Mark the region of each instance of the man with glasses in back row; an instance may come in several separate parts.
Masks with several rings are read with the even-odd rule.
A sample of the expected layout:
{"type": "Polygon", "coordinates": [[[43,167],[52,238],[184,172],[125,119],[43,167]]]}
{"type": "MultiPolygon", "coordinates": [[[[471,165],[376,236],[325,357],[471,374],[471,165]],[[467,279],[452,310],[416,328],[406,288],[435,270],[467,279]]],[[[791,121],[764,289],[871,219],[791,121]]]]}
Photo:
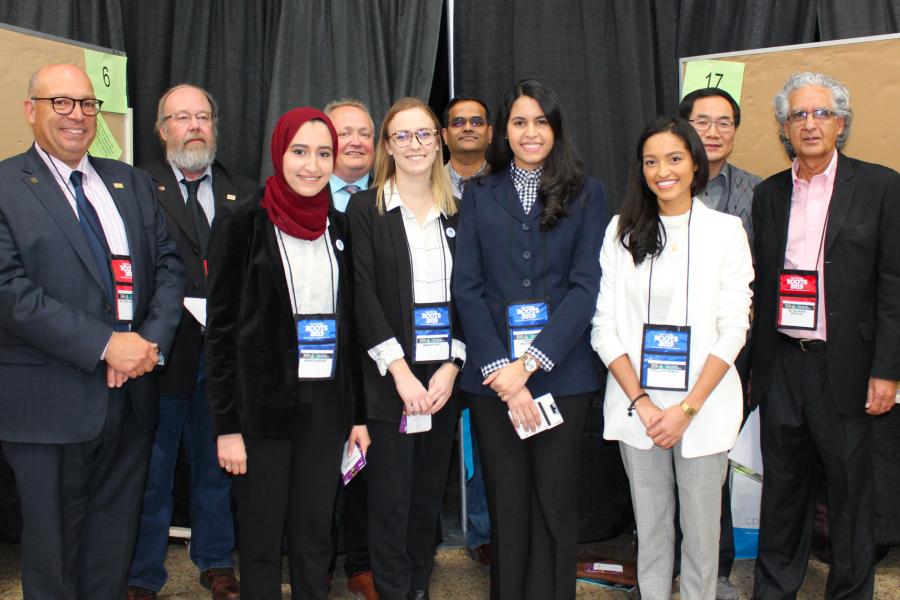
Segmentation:
{"type": "MultiPolygon", "coordinates": [[[[740,106],[729,93],[718,88],[702,88],[686,94],[678,108],[678,115],[691,123],[703,143],[709,162],[709,180],[699,199],[708,207],[740,218],[752,248],[753,233],[752,226],[752,207],[754,191],[761,178],[731,164],[728,159],[733,150],[736,133],[741,121],[740,106]]],[[[727,478],[722,489],[718,578],[716,588],[716,600],[737,600],[739,595],[729,580],[735,557],[731,508],[730,486],[727,478]]],[[[734,361],[746,395],[750,376],[749,349],[746,345],[734,361]]],[[[678,527],[676,539],[676,557],[680,564],[680,550],[681,531],[678,527]]],[[[745,410],[745,418],[750,410],[745,410]]]]}
{"type": "Polygon", "coordinates": [[[155,130],[165,150],[165,160],[141,166],[152,175],[168,230],[186,267],[185,304],[169,360],[159,379],[160,420],[155,433],[136,549],[129,572],[128,600],[153,600],[167,581],[165,561],[173,507],[173,483],[181,442],[185,443],[185,455],[190,468],[190,513],[191,533],[190,556],[200,571],[200,583],[211,591],[213,600],[238,600],[240,593],[233,567],[234,532],[230,479],[218,462],[215,439],[212,434],[206,392],[206,376],[203,350],[205,323],[206,276],[205,258],[212,221],[219,207],[257,190],[256,183],[226,169],[216,158],[217,145],[217,106],[209,93],[194,85],[180,84],[166,91],[159,101],[155,130]]]}
{"type": "Polygon", "coordinates": [[[31,78],[23,112],[33,131],[34,145],[24,153],[0,162],[0,365],[0,438],[4,454],[14,470],[23,513],[21,574],[24,598],[29,600],[116,599],[125,597],[127,568],[134,545],[148,461],[158,409],[155,367],[168,355],[179,319],[183,293],[183,268],[174,243],[169,239],[150,176],[119,161],[88,157],[101,105],[85,72],[74,65],[56,64],[40,68],[31,78]]]}
{"type": "Polygon", "coordinates": [[[450,157],[446,165],[455,197],[460,200],[467,180],[489,173],[489,167],[485,157],[487,149],[492,139],[493,129],[489,122],[489,110],[484,102],[477,98],[468,96],[459,96],[451,99],[444,113],[444,127],[442,131],[443,140],[448,149],[450,157]]]}
{"type": "Polygon", "coordinates": [[[773,102],[782,140],[793,166],[758,185],[753,207],[756,272],[754,290],[755,315],[752,331],[753,398],[760,405],[762,454],[764,467],[759,540],[753,597],[762,600],[795,598],[806,571],[813,530],[814,486],[817,459],[822,463],[826,487],[832,560],[824,597],[835,600],[872,599],[874,591],[873,417],[893,409],[900,373],[900,174],[888,168],[848,157],[841,152],[853,120],[846,86],[821,73],[794,73],[773,102]]]}

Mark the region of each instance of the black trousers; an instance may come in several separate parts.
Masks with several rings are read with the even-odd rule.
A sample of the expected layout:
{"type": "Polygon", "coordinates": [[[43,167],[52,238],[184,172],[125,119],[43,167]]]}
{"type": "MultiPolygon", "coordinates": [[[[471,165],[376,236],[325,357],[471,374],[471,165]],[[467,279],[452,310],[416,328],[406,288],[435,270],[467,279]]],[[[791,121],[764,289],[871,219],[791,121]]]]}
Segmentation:
{"type": "Polygon", "coordinates": [[[428,432],[407,435],[399,432],[399,423],[370,420],[368,426],[372,444],[367,457],[369,536],[369,549],[376,590],[381,600],[406,600],[409,592],[428,588],[434,560],[436,534],[446,486],[457,418],[459,413],[457,397],[455,393],[442,410],[432,416],[432,429],[428,432]]]}
{"type": "Polygon", "coordinates": [[[761,436],[764,470],[760,525],[759,550],[755,571],[754,598],[772,600],[795,598],[806,571],[814,526],[816,462],[821,457],[828,497],[832,558],[825,598],[843,600],[872,598],[874,586],[873,495],[873,429],[871,416],[846,416],[837,409],[830,386],[830,376],[827,368],[825,352],[805,352],[783,340],[779,345],[772,386],[761,403],[761,436]]]}
{"type": "Polygon", "coordinates": [[[21,573],[24,599],[30,600],[125,599],[126,579],[136,539],[153,433],[141,430],[125,389],[110,391],[106,419],[98,437],[88,442],[68,444],[37,444],[2,442],[3,452],[14,471],[23,512],[22,553],[21,573]]]}
{"type": "Polygon", "coordinates": [[[507,414],[507,404],[496,398],[472,395],[470,409],[481,456],[491,522],[491,600],[574,600],[577,563],[577,479],[580,442],[592,395],[586,394],[555,399],[564,420],[563,424],[524,440],[519,439],[507,414]]]}
{"type": "Polygon", "coordinates": [[[327,596],[327,581],[332,548],[331,523],[339,479],[342,447],[346,437],[338,402],[332,398],[323,397],[302,408],[291,440],[244,436],[248,459],[247,474],[233,477],[233,491],[236,502],[239,527],[241,594],[242,600],[281,600],[282,546],[283,533],[286,527],[289,546],[289,569],[293,600],[325,600],[327,596]]]}

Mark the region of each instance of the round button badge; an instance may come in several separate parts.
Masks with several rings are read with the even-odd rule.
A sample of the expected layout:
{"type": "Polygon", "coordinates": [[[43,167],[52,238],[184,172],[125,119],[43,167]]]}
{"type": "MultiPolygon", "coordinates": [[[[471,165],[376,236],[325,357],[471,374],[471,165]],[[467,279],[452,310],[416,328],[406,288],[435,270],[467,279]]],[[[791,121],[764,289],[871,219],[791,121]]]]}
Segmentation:
{"type": "Polygon", "coordinates": [[[450,238],[454,238],[456,234],[455,228],[451,227],[447,227],[445,231],[446,235],[450,238]]]}
{"type": "Polygon", "coordinates": [[[339,251],[343,251],[344,249],[344,244],[342,240],[339,239],[335,241],[335,245],[336,247],[339,251]]]}

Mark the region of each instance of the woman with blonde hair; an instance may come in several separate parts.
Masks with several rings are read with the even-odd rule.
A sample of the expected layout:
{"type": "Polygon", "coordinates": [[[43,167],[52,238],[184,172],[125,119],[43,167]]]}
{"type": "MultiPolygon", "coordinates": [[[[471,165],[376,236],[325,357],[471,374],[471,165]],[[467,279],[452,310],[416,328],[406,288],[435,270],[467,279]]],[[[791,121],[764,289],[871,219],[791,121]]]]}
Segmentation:
{"type": "Polygon", "coordinates": [[[356,315],[360,346],[368,352],[361,365],[369,431],[374,443],[368,459],[370,553],[376,589],[381,600],[426,599],[433,562],[436,529],[442,503],[459,405],[454,393],[457,374],[466,360],[450,290],[458,212],[448,176],[441,163],[440,122],[427,105],[415,98],[402,98],[388,110],[379,133],[373,187],[355,195],[347,210],[351,227],[357,300],[356,315]]]}

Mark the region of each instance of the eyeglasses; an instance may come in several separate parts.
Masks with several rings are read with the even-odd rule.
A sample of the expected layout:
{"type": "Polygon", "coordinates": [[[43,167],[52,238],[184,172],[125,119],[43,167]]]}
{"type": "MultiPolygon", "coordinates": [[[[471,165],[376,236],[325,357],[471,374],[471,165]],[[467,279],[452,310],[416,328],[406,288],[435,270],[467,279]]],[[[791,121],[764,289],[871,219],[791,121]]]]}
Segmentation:
{"type": "Polygon", "coordinates": [[[478,128],[486,125],[486,120],[479,116],[475,116],[467,119],[464,117],[457,117],[450,119],[449,123],[450,127],[458,129],[464,127],[468,123],[473,128],[478,128]]]}
{"type": "Polygon", "coordinates": [[[811,111],[799,110],[791,112],[788,117],[791,122],[795,124],[801,123],[806,121],[809,115],[812,115],[815,121],[822,122],[827,120],[836,115],[836,112],[828,109],[818,108],[811,111]]]}
{"type": "Polygon", "coordinates": [[[54,112],[63,116],[71,114],[74,110],[76,103],[80,105],[82,113],[86,116],[95,116],[100,112],[103,101],[91,98],[85,99],[75,99],[67,97],[32,97],[31,100],[45,100],[50,101],[54,112]]]}
{"type": "Polygon", "coordinates": [[[201,112],[193,114],[186,112],[177,112],[164,117],[163,120],[170,120],[179,125],[186,125],[191,122],[192,119],[196,119],[200,125],[205,125],[212,122],[212,115],[207,112],[201,112]]]}
{"type": "Polygon", "coordinates": [[[397,147],[405,147],[411,144],[413,137],[417,139],[422,146],[428,146],[433,144],[439,131],[425,128],[414,131],[402,130],[394,132],[388,135],[393,140],[397,147]]]}
{"type": "Polygon", "coordinates": [[[735,127],[735,122],[729,119],[710,120],[703,118],[690,120],[689,121],[697,132],[706,132],[714,124],[719,132],[727,132],[732,131],[735,127]]]}

